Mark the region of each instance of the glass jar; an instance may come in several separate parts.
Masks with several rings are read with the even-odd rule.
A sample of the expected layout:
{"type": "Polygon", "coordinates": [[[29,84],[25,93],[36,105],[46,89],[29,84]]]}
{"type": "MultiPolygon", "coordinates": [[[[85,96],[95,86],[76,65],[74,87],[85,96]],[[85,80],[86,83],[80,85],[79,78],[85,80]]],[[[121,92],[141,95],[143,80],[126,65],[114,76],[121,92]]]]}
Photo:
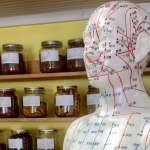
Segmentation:
{"type": "Polygon", "coordinates": [[[23,96],[23,115],[28,118],[33,118],[46,117],[47,115],[47,103],[46,96],[44,92],[44,88],[42,87],[26,87],[25,89],[24,87],[25,94],[23,96]]]}
{"type": "Polygon", "coordinates": [[[65,71],[65,56],[62,55],[62,42],[58,41],[44,41],[41,43],[42,47],[40,50],[40,71],[43,73],[48,73],[61,72],[65,71]]]}
{"type": "Polygon", "coordinates": [[[100,96],[99,89],[94,87],[90,85],[88,87],[87,97],[86,95],[86,105],[87,103],[86,108],[86,114],[90,114],[95,112],[100,106],[100,96]]]}
{"type": "Polygon", "coordinates": [[[67,70],[68,72],[79,71],[85,71],[85,66],[83,58],[84,46],[83,39],[72,39],[68,41],[68,44],[69,46],[67,50],[67,70]]]}
{"type": "Polygon", "coordinates": [[[25,73],[24,63],[23,60],[24,54],[22,53],[23,49],[23,45],[17,44],[5,44],[1,47],[3,48],[3,52],[1,54],[1,73],[4,75],[18,74],[22,74],[25,73]]]}
{"type": "Polygon", "coordinates": [[[33,141],[32,137],[29,132],[28,130],[11,130],[11,136],[8,140],[8,149],[11,150],[33,150],[33,141]]]}
{"type": "Polygon", "coordinates": [[[55,94],[55,112],[56,116],[61,117],[74,117],[79,116],[80,112],[80,95],[77,91],[77,86],[57,86],[57,92],[55,94]]]}
{"type": "Polygon", "coordinates": [[[19,103],[18,99],[19,100],[18,96],[15,92],[15,89],[7,88],[3,89],[0,89],[0,118],[14,118],[18,117],[19,113],[19,103]]]}
{"type": "Polygon", "coordinates": [[[3,134],[3,132],[4,131],[0,130],[0,150],[6,150],[6,139],[3,134]]]}
{"type": "Polygon", "coordinates": [[[50,130],[38,130],[38,134],[36,138],[36,142],[37,144],[36,143],[37,150],[60,150],[60,140],[57,133],[57,130],[52,130],[48,129],[50,130]]]}

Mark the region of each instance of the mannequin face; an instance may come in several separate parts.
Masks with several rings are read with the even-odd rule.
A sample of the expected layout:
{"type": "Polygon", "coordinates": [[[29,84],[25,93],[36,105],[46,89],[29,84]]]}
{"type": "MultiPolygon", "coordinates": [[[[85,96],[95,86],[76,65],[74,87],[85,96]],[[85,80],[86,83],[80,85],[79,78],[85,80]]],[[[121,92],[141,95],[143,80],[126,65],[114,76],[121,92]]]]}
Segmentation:
{"type": "Polygon", "coordinates": [[[91,85],[98,87],[105,87],[109,84],[108,80],[108,76],[114,81],[118,82],[118,75],[122,74],[122,79],[130,80],[130,76],[131,72],[135,71],[135,67],[138,63],[136,59],[137,48],[138,34],[143,28],[139,29],[139,25],[138,23],[142,22],[141,17],[134,4],[130,3],[123,3],[119,5],[119,2],[113,2],[108,5],[104,5],[98,8],[92,15],[87,25],[83,34],[85,46],[84,57],[85,64],[88,77],[91,85]],[[138,32],[135,31],[135,28],[138,28],[138,32]]]}

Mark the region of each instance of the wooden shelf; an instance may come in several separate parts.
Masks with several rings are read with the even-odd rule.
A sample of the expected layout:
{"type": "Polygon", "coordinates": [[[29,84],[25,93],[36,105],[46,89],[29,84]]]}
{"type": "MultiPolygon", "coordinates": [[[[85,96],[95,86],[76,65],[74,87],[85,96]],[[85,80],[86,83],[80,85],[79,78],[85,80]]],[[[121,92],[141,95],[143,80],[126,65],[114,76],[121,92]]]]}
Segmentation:
{"type": "Polygon", "coordinates": [[[86,78],[87,76],[85,71],[81,72],[72,72],[56,73],[47,73],[43,74],[45,73],[41,74],[29,74],[13,75],[0,75],[0,82],[4,82],[17,81],[22,81],[39,80],[37,81],[41,80],[54,79],[64,79],[79,78],[77,79],[82,78],[86,78]]]}
{"type": "Polygon", "coordinates": [[[67,117],[69,118],[2,118],[1,117],[0,122],[72,122],[77,119],[79,118],[77,117],[69,117],[71,118],[67,117]]]}

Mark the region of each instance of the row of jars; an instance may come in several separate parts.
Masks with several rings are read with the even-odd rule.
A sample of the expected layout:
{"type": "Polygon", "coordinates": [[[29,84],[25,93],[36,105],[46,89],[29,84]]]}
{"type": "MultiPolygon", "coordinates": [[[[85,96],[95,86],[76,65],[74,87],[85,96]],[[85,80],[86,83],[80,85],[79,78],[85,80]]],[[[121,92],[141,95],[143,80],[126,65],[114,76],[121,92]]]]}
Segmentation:
{"type": "MultiPolygon", "coordinates": [[[[80,98],[80,94],[77,90],[77,86],[57,86],[57,91],[55,94],[55,102],[54,100],[55,106],[55,112],[56,116],[61,117],[75,117],[79,116],[80,112],[80,103],[81,99],[80,98]]],[[[25,92],[22,99],[23,101],[23,115],[28,118],[37,118],[46,117],[48,112],[47,107],[48,107],[47,102],[46,94],[44,92],[44,88],[42,87],[28,87],[24,88],[25,92]]],[[[19,99],[16,93],[15,94],[15,89],[6,88],[4,89],[0,89],[0,118],[14,118],[18,117],[19,113],[19,99]]],[[[89,87],[88,85],[89,90],[86,97],[87,109],[87,114],[89,114],[95,112],[98,107],[100,107],[100,100],[99,89],[93,87],[89,85],[89,87]]]]}
{"type": "Polygon", "coordinates": [[[49,129],[47,130],[38,130],[38,134],[35,140],[33,138],[29,131],[30,130],[26,130],[22,129],[20,130],[11,130],[11,134],[8,139],[7,135],[4,134],[2,130],[0,130],[0,150],[6,150],[8,146],[8,149],[9,150],[34,150],[33,141],[35,141],[35,144],[36,150],[60,150],[60,143],[59,132],[56,130],[49,129]],[[8,142],[8,145],[7,144],[8,142]]]}
{"type": "MultiPolygon", "coordinates": [[[[63,55],[62,45],[63,47],[63,45],[61,41],[43,41],[41,44],[42,48],[40,50],[40,71],[43,73],[66,72],[65,71],[71,72],[76,71],[85,71],[85,67],[83,59],[83,55],[84,47],[83,39],[72,39],[68,41],[68,43],[69,47],[68,47],[66,56],[63,55]]],[[[1,47],[3,48],[3,52],[1,54],[1,74],[5,75],[6,74],[22,74],[26,72],[25,69],[24,63],[25,55],[23,52],[23,45],[17,44],[5,44],[1,47]]]]}

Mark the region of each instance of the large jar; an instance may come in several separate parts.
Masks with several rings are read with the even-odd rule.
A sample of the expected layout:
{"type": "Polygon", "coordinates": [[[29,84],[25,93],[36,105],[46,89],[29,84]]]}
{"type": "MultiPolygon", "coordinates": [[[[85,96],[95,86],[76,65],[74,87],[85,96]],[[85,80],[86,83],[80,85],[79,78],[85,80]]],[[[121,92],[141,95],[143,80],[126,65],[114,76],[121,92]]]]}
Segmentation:
{"type": "Polygon", "coordinates": [[[15,89],[7,88],[3,89],[0,89],[0,118],[14,118],[18,117],[19,113],[19,99],[17,94],[15,93],[15,89]]]}
{"type": "Polygon", "coordinates": [[[88,87],[87,97],[86,95],[86,105],[87,103],[86,108],[86,114],[90,114],[95,112],[100,106],[100,96],[99,89],[94,87],[90,85],[88,87]]]}
{"type": "Polygon", "coordinates": [[[26,87],[25,89],[24,87],[25,94],[24,92],[23,99],[23,115],[28,118],[32,118],[45,117],[47,116],[47,103],[46,96],[44,92],[44,88],[42,87],[26,87]]]}
{"type": "Polygon", "coordinates": [[[25,73],[25,71],[23,59],[24,55],[22,51],[23,51],[23,46],[19,44],[5,44],[1,47],[3,48],[3,52],[1,54],[1,73],[4,75],[17,74],[21,74],[25,73]]]}
{"type": "Polygon", "coordinates": [[[38,130],[38,134],[36,138],[36,144],[37,142],[36,147],[37,149],[35,150],[60,150],[60,140],[58,136],[57,130],[53,130],[49,129],[50,130],[38,130]]]}
{"type": "Polygon", "coordinates": [[[8,140],[8,149],[11,150],[33,150],[33,141],[32,137],[29,132],[28,130],[11,130],[11,136],[8,140]]]}
{"type": "Polygon", "coordinates": [[[3,134],[3,132],[4,131],[0,130],[0,150],[6,150],[6,138],[3,134]]]}
{"type": "Polygon", "coordinates": [[[68,72],[79,71],[85,71],[85,66],[83,58],[84,46],[83,39],[72,39],[68,41],[68,44],[69,46],[67,50],[67,70],[68,72]]]}
{"type": "Polygon", "coordinates": [[[40,71],[43,73],[48,73],[61,72],[65,71],[65,58],[67,57],[63,56],[62,51],[62,42],[58,41],[44,41],[41,43],[42,47],[40,50],[40,71]]]}
{"type": "Polygon", "coordinates": [[[77,86],[57,86],[57,93],[55,93],[55,114],[59,117],[74,117],[79,116],[80,112],[80,95],[77,91],[77,86]]]}

